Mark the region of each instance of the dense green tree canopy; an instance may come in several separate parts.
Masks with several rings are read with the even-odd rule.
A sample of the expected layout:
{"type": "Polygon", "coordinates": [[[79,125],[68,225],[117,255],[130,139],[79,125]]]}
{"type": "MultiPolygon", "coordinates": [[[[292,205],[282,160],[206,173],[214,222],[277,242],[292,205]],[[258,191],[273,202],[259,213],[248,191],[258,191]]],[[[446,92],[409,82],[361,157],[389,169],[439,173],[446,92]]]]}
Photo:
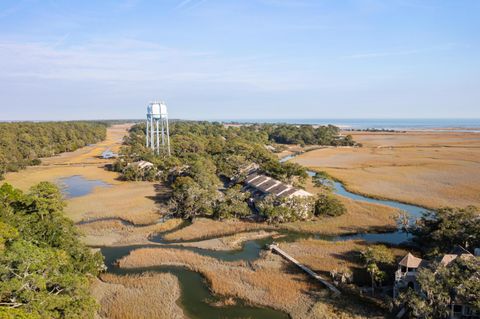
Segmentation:
{"type": "Polygon", "coordinates": [[[450,318],[449,314],[451,310],[452,304],[467,305],[475,309],[480,310],[480,261],[475,258],[458,258],[447,266],[435,264],[430,267],[421,269],[416,277],[420,287],[420,291],[416,291],[409,289],[403,293],[397,301],[397,303],[405,307],[412,318],[420,318],[435,319],[450,318]]]}
{"type": "Polygon", "coordinates": [[[386,278],[386,272],[382,269],[394,262],[394,255],[386,246],[382,245],[374,245],[367,248],[361,252],[361,257],[364,262],[364,266],[371,278],[372,292],[373,294],[375,286],[375,283],[379,283],[383,282],[386,278]]]}
{"type": "Polygon", "coordinates": [[[100,254],[92,254],[89,249],[79,242],[77,234],[71,221],[64,217],[63,212],[64,205],[58,188],[48,182],[41,182],[25,194],[7,184],[0,187],[0,318],[92,318],[96,305],[88,290],[89,278],[97,275],[104,265],[100,254]]]}
{"type": "Polygon", "coordinates": [[[355,143],[350,135],[344,136],[340,136],[340,129],[337,127],[332,125],[315,127],[311,125],[275,125],[266,125],[262,126],[262,130],[268,134],[269,139],[277,143],[282,144],[318,145],[341,146],[353,146],[355,143]]]}
{"type": "Polygon", "coordinates": [[[479,212],[476,207],[470,206],[465,208],[442,208],[435,211],[427,212],[408,230],[414,235],[414,240],[424,251],[428,255],[433,256],[448,253],[458,245],[470,250],[473,254],[473,249],[480,246],[480,223],[479,212]]]}
{"type": "Polygon", "coordinates": [[[72,151],[92,143],[95,143],[104,139],[106,135],[106,124],[97,122],[44,122],[40,123],[26,122],[19,122],[17,123],[0,123],[0,179],[7,171],[16,171],[28,165],[38,165],[40,162],[39,158],[51,156],[64,152],[72,151]]]}
{"type": "Polygon", "coordinates": [[[417,276],[419,287],[418,292],[411,289],[404,290],[396,302],[398,306],[405,307],[411,318],[448,318],[453,304],[462,305],[467,305],[480,311],[480,262],[478,258],[472,257],[459,257],[447,265],[438,263],[439,258],[451,252],[457,246],[461,246],[473,252],[475,247],[480,247],[480,221],[478,209],[472,206],[464,208],[442,208],[435,211],[427,212],[412,226],[407,227],[418,247],[432,262],[428,267],[422,267],[417,276]]]}
{"type": "Polygon", "coordinates": [[[314,214],[317,216],[331,216],[331,217],[343,215],[347,211],[346,208],[341,201],[337,198],[330,194],[320,194],[317,198],[314,209],[314,214]]]}
{"type": "MultiPolygon", "coordinates": [[[[318,128],[276,125],[258,125],[226,126],[221,123],[177,121],[172,123],[171,128],[172,156],[156,155],[145,146],[145,124],[139,124],[132,127],[121,151],[123,157],[117,160],[114,166],[115,170],[120,172],[125,180],[146,180],[161,179],[171,184],[173,190],[170,205],[172,210],[183,217],[208,216],[219,218],[240,217],[249,215],[245,196],[241,196],[239,188],[233,191],[230,187],[243,180],[252,165],[258,165],[260,172],[291,185],[301,186],[308,177],[305,168],[295,163],[280,163],[277,156],[265,147],[273,142],[292,143],[274,137],[283,134],[296,134],[303,138],[303,132],[311,132],[312,137],[300,143],[313,143],[336,145],[344,138],[339,136],[338,128],[331,126],[318,128]],[[137,169],[131,164],[144,159],[154,164],[154,169],[137,169]],[[228,205],[234,205],[235,209],[230,209],[228,205]]],[[[288,200],[265,200],[258,206],[262,214],[272,222],[280,222],[312,218],[314,198],[302,199],[293,198],[288,200]]],[[[333,215],[341,214],[343,206],[332,200],[317,204],[333,215]]]]}

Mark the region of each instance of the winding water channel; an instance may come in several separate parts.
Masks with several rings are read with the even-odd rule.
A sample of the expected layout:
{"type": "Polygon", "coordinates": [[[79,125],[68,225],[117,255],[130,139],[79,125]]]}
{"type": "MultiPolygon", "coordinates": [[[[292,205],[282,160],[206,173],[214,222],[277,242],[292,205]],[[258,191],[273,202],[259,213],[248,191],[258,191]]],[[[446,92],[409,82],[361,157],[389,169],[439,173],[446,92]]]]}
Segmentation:
{"type": "MultiPolygon", "coordinates": [[[[221,307],[216,307],[211,304],[220,299],[216,296],[212,295],[202,275],[182,267],[161,266],[145,268],[123,269],[116,266],[115,262],[135,249],[153,247],[167,247],[192,251],[201,255],[210,257],[225,261],[252,261],[258,258],[263,248],[274,240],[272,237],[244,242],[241,250],[229,251],[219,251],[182,246],[180,242],[167,242],[164,238],[165,233],[153,235],[150,240],[153,244],[109,247],[98,247],[104,256],[108,272],[120,275],[133,274],[140,274],[145,272],[170,273],[178,278],[181,290],[181,296],[178,302],[186,315],[191,319],[216,318],[260,318],[283,319],[290,317],[281,311],[266,308],[249,306],[238,300],[236,305],[221,307]]],[[[400,230],[382,233],[367,233],[339,236],[327,236],[320,234],[308,234],[290,231],[276,230],[281,235],[274,238],[276,242],[293,241],[304,238],[315,238],[336,241],[355,239],[362,239],[368,242],[378,242],[394,244],[399,244],[408,240],[408,236],[400,230]]],[[[333,191],[337,194],[351,199],[389,206],[406,212],[412,217],[419,217],[425,209],[421,207],[388,200],[379,200],[352,193],[346,190],[340,182],[334,182],[333,191]]],[[[91,181],[75,178],[73,184],[80,192],[69,191],[69,183],[64,183],[66,186],[64,191],[68,194],[79,196],[85,195],[83,189],[92,188],[91,181]],[[82,185],[83,181],[90,182],[88,185],[82,185]]],[[[284,162],[294,157],[290,156],[280,160],[284,162]]],[[[122,220],[121,221],[135,227],[142,227],[139,225],[134,225],[122,220]]],[[[82,223],[91,223],[99,220],[90,220],[82,223]]],[[[316,172],[308,171],[309,175],[313,176],[316,172]]],[[[188,226],[186,222],[182,227],[188,226]]],[[[96,184],[94,186],[106,186],[96,184]]]]}

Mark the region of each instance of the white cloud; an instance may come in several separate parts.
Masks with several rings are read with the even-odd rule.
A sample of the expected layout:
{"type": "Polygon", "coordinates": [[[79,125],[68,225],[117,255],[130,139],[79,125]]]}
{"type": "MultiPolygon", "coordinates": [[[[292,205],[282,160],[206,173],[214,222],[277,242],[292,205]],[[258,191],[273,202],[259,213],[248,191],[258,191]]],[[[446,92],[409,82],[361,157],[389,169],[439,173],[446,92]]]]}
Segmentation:
{"type": "Polygon", "coordinates": [[[189,51],[166,47],[155,43],[126,38],[106,41],[98,40],[75,46],[65,46],[64,41],[68,34],[58,40],[50,42],[0,42],[0,79],[19,78],[35,80],[92,81],[114,83],[135,83],[139,84],[153,82],[169,85],[176,83],[183,86],[200,85],[234,85],[268,91],[300,89],[308,82],[302,76],[281,68],[281,62],[272,60],[268,57],[231,57],[227,58],[213,52],[189,51]]]}

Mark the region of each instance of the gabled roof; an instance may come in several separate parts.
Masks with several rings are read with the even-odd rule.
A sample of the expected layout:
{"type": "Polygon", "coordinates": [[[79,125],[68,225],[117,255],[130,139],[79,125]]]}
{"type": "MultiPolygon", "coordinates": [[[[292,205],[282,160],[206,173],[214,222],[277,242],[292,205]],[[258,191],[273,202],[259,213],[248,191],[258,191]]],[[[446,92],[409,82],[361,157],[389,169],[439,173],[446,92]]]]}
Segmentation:
{"type": "Polygon", "coordinates": [[[416,257],[410,253],[408,253],[399,263],[399,265],[410,268],[418,268],[422,263],[423,259],[416,257]]]}
{"type": "Polygon", "coordinates": [[[462,247],[458,245],[450,252],[452,253],[444,255],[440,261],[441,264],[445,266],[449,265],[451,262],[458,258],[472,258],[475,256],[462,247]]]}
{"type": "Polygon", "coordinates": [[[440,261],[440,264],[446,266],[448,265],[458,257],[458,255],[454,254],[445,254],[440,261]]]}
{"type": "Polygon", "coordinates": [[[283,197],[298,196],[302,197],[313,196],[309,192],[302,190],[296,188],[291,185],[286,184],[280,181],[268,176],[258,174],[252,171],[245,179],[245,184],[246,188],[252,188],[259,192],[263,195],[268,194],[272,194],[278,197],[283,197]]]}

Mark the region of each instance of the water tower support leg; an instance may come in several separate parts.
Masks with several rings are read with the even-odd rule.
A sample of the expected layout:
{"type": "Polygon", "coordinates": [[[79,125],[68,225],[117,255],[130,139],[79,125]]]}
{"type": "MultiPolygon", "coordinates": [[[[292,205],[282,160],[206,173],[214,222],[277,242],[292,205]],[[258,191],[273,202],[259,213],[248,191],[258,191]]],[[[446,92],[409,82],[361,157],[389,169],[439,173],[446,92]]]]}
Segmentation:
{"type": "Polygon", "coordinates": [[[165,135],[164,120],[162,117],[161,124],[161,129],[162,145],[162,149],[165,150],[165,135]]]}
{"type": "Polygon", "coordinates": [[[147,118],[146,125],[146,147],[150,146],[149,145],[149,122],[147,118]]]}
{"type": "Polygon", "coordinates": [[[160,152],[159,139],[159,122],[157,119],[156,124],[156,135],[157,139],[156,143],[157,149],[157,154],[161,153],[160,152]]]}
{"type": "Polygon", "coordinates": [[[171,153],[170,146],[169,129],[168,117],[167,116],[165,120],[166,122],[166,130],[167,142],[167,146],[168,154],[170,157],[171,153]]]}
{"type": "Polygon", "coordinates": [[[153,151],[154,147],[154,127],[153,118],[151,118],[150,121],[150,135],[151,133],[150,142],[150,146],[153,151]]]}

